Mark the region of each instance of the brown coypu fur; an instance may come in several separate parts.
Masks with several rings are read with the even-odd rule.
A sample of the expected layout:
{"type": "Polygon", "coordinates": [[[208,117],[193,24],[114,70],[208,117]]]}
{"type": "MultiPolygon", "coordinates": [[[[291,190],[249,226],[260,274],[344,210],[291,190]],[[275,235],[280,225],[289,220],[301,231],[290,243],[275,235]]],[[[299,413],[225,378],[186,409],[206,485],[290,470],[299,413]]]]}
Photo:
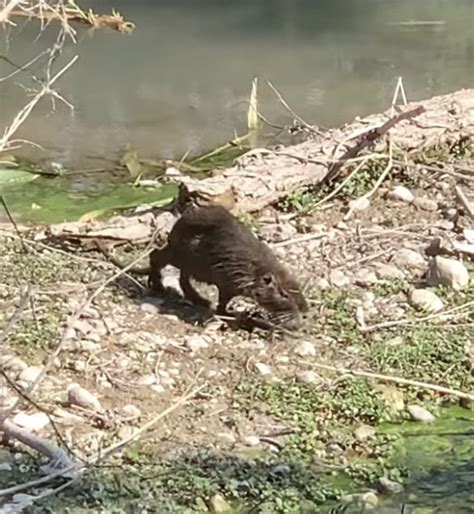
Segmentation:
{"type": "Polygon", "coordinates": [[[180,270],[180,285],[185,296],[195,303],[209,305],[208,301],[204,299],[195,291],[190,282],[191,277],[198,281],[216,285],[219,291],[219,302],[217,311],[220,315],[225,313],[227,304],[234,296],[246,296],[253,299],[268,312],[273,323],[289,328],[300,328],[302,321],[302,313],[307,311],[308,307],[296,281],[282,265],[268,246],[256,238],[251,230],[237,220],[231,213],[221,206],[189,207],[174,225],[168,237],[168,244],[162,249],[155,249],[150,256],[151,269],[150,282],[153,289],[159,291],[163,288],[161,281],[161,269],[169,263],[180,270]]]}

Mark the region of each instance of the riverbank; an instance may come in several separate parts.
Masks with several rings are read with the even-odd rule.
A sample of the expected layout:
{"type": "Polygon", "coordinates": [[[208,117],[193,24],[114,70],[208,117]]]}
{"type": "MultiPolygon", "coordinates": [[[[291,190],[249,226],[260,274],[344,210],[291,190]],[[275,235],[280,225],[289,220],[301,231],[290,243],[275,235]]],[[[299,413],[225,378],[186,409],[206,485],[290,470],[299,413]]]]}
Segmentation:
{"type": "MultiPolygon", "coordinates": [[[[305,285],[311,307],[308,323],[295,337],[231,330],[222,320],[205,320],[205,314],[182,300],[150,297],[142,284],[122,274],[84,243],[93,228],[104,238],[108,222],[83,224],[82,239],[79,224],[52,227],[56,241],[42,228],[28,228],[20,240],[14,230],[1,228],[0,312],[3,326],[15,311],[28,284],[32,290],[30,298],[3,348],[2,365],[13,384],[26,389],[52,354],[74,314],[79,318],[70,326],[52,368],[35,393],[35,405],[27,403],[12,418],[51,440],[58,439],[52,423],[77,458],[87,459],[91,466],[80,482],[39,502],[30,512],[101,512],[240,512],[320,512],[323,505],[348,501],[352,512],[360,512],[360,504],[398,513],[402,504],[438,511],[437,497],[417,488],[416,479],[466,466],[460,480],[472,481],[473,471],[467,467],[474,454],[471,432],[474,357],[472,227],[469,206],[474,165],[472,140],[445,138],[440,128],[437,144],[420,152],[391,154],[386,141],[354,175],[355,161],[330,188],[312,187],[306,172],[306,190],[268,188],[279,193],[272,206],[262,205],[257,214],[239,213],[268,242],[305,285]],[[94,398],[79,405],[66,390],[76,382],[94,398]],[[423,282],[424,274],[445,263],[451,273],[436,272],[430,286],[423,282]],[[100,458],[117,441],[127,441],[122,452],[100,458]],[[93,293],[92,304],[81,310],[80,305],[93,293]],[[148,431],[140,431],[151,420],[156,420],[148,431]],[[130,441],[138,430],[140,441],[130,441]]],[[[40,460],[22,449],[1,449],[0,490],[38,477],[40,460]]],[[[144,229],[139,233],[115,224],[108,234],[123,241],[147,239],[151,212],[130,217],[144,229]]],[[[242,173],[258,165],[270,176],[275,152],[254,154],[242,173]]],[[[468,512],[473,499],[457,492],[455,513],[468,512]]],[[[309,169],[293,148],[280,150],[296,166],[309,169]]],[[[17,394],[3,383],[1,401],[7,406],[17,394]]],[[[232,207],[249,205],[249,197],[238,193],[232,207]]],[[[138,246],[122,256],[129,262],[141,252],[138,246]]],[[[166,277],[170,286],[177,287],[176,274],[166,277]]],[[[45,491],[39,486],[25,491],[34,495],[45,491]]],[[[196,183],[183,180],[191,194],[196,183]]]]}

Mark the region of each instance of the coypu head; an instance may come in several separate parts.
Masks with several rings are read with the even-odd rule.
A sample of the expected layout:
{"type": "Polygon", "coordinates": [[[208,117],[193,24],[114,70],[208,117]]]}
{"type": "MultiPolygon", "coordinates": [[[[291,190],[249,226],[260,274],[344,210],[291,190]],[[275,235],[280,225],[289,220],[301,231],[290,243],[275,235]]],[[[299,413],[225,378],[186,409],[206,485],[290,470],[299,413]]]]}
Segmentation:
{"type": "Polygon", "coordinates": [[[304,297],[295,279],[282,268],[268,270],[264,270],[260,273],[258,273],[254,284],[254,296],[258,303],[269,312],[271,321],[277,325],[281,325],[289,329],[297,329],[301,327],[303,320],[302,314],[308,311],[308,306],[304,297]]]}

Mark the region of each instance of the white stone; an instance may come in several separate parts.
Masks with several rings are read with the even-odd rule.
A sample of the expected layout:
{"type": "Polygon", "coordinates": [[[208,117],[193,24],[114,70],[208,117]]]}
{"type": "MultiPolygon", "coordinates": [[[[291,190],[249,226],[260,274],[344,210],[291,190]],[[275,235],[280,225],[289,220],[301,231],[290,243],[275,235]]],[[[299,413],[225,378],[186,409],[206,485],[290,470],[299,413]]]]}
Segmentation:
{"type": "Polygon", "coordinates": [[[421,198],[415,198],[415,199],[412,204],[423,210],[428,211],[435,212],[438,208],[438,204],[436,201],[429,198],[423,197],[419,197],[421,198]]]}
{"type": "Polygon", "coordinates": [[[413,250],[404,248],[395,253],[392,259],[392,263],[395,265],[405,269],[418,268],[425,268],[426,264],[425,260],[421,254],[413,250]]]}
{"type": "Polygon", "coordinates": [[[263,363],[260,362],[255,364],[255,368],[260,375],[265,376],[271,375],[272,371],[270,367],[267,365],[263,363]]]}
{"type": "Polygon", "coordinates": [[[438,256],[431,261],[426,280],[428,284],[433,286],[444,285],[456,290],[461,290],[468,286],[469,282],[469,274],[467,269],[461,261],[438,256]]]}
{"type": "Polygon", "coordinates": [[[441,299],[433,292],[428,290],[422,289],[415,289],[410,292],[409,297],[409,303],[415,308],[419,310],[431,313],[437,312],[443,309],[444,305],[441,299]]]}
{"type": "Polygon", "coordinates": [[[139,408],[132,404],[128,404],[124,406],[123,406],[121,410],[122,415],[128,418],[131,418],[135,419],[140,417],[141,416],[141,412],[139,408]]]}
{"type": "Polygon", "coordinates": [[[32,414],[28,414],[23,412],[20,412],[13,417],[12,422],[20,427],[24,428],[30,431],[39,431],[48,425],[50,421],[48,417],[45,413],[41,412],[36,413],[32,414]]]}
{"type": "Polygon", "coordinates": [[[394,201],[400,201],[410,203],[414,201],[415,197],[411,191],[407,188],[403,186],[398,185],[391,189],[387,194],[387,198],[394,201]]]}
{"type": "Polygon", "coordinates": [[[349,285],[350,284],[350,280],[348,276],[343,272],[339,270],[332,270],[329,274],[329,283],[335,287],[344,287],[349,285]]]}
{"type": "Polygon", "coordinates": [[[316,349],[314,344],[308,341],[301,341],[297,346],[295,349],[295,353],[303,357],[308,356],[316,356],[316,349]]]}
{"type": "Polygon", "coordinates": [[[301,383],[309,385],[313,385],[321,383],[321,379],[314,371],[310,370],[303,370],[305,371],[301,371],[297,372],[296,376],[296,380],[301,383]]]}
{"type": "Polygon", "coordinates": [[[148,374],[141,377],[137,382],[138,385],[143,386],[150,386],[156,384],[156,376],[152,374],[148,374]]]}
{"type": "Polygon", "coordinates": [[[36,381],[37,377],[38,378],[42,371],[42,369],[38,367],[31,366],[26,368],[22,371],[18,377],[18,380],[30,384],[36,381]]]}
{"type": "Polygon", "coordinates": [[[407,410],[411,417],[413,421],[418,421],[424,423],[431,423],[435,420],[435,416],[426,409],[420,406],[414,405],[408,405],[407,410]]]}
{"type": "Polygon", "coordinates": [[[260,444],[260,440],[258,436],[247,436],[242,439],[243,444],[247,445],[245,446],[253,447],[257,446],[260,444]]]}
{"type": "Polygon", "coordinates": [[[102,407],[98,399],[91,393],[77,384],[71,384],[68,389],[68,401],[71,405],[75,405],[90,410],[97,411],[101,411],[102,407]]]}
{"type": "Polygon", "coordinates": [[[193,335],[185,336],[185,343],[188,348],[193,352],[199,351],[199,350],[208,348],[210,346],[209,345],[202,336],[195,334],[193,335]]]}

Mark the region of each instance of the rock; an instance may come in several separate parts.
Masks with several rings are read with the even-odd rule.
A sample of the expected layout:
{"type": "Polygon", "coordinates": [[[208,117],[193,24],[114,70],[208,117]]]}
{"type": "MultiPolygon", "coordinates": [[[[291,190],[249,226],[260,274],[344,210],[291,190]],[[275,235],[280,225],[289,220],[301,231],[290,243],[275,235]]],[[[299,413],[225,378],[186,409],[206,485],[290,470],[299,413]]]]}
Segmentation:
{"type": "Polygon", "coordinates": [[[258,436],[247,436],[242,439],[242,443],[246,445],[246,446],[253,447],[257,446],[260,444],[260,440],[258,436]]]}
{"type": "Polygon", "coordinates": [[[13,355],[4,355],[0,357],[0,366],[6,371],[10,371],[14,373],[20,373],[24,370],[28,368],[28,365],[20,358],[13,355]]]}
{"type": "Polygon", "coordinates": [[[385,494],[399,494],[404,491],[403,485],[397,482],[391,480],[385,477],[382,477],[378,480],[377,487],[380,493],[385,494]]]}
{"type": "Polygon", "coordinates": [[[91,340],[84,340],[80,341],[78,346],[79,350],[85,353],[95,353],[101,349],[101,347],[98,343],[91,340]]]}
{"type": "Polygon", "coordinates": [[[404,279],[405,275],[399,268],[393,265],[387,264],[379,264],[375,271],[378,278],[384,280],[404,279]]]}
{"type": "Polygon", "coordinates": [[[361,442],[366,440],[375,436],[376,432],[375,428],[371,426],[367,425],[361,425],[355,429],[353,433],[355,439],[361,442]]]}
{"type": "Polygon", "coordinates": [[[147,302],[145,302],[140,305],[140,310],[141,310],[146,313],[153,315],[155,315],[159,314],[159,308],[155,304],[147,302]]]}
{"type": "Polygon", "coordinates": [[[361,300],[365,303],[370,304],[368,303],[373,303],[375,300],[375,294],[371,291],[365,291],[361,296],[361,300]]]}
{"type": "Polygon", "coordinates": [[[297,346],[295,349],[295,353],[302,357],[309,356],[316,356],[316,350],[315,345],[308,341],[301,341],[297,346]]]}
{"type": "Polygon", "coordinates": [[[255,364],[255,368],[259,374],[263,376],[267,376],[271,375],[272,371],[270,367],[268,365],[259,362],[255,364]]]}
{"type": "Polygon", "coordinates": [[[362,197],[352,200],[349,203],[349,212],[357,212],[365,210],[370,207],[370,201],[368,197],[362,196],[362,197]]]}
{"type": "Polygon", "coordinates": [[[436,419],[434,415],[430,413],[427,409],[416,405],[407,405],[407,410],[410,415],[412,420],[424,423],[432,423],[436,419]]]}
{"type": "Polygon", "coordinates": [[[418,310],[423,311],[430,313],[437,312],[443,309],[444,305],[441,299],[433,292],[428,290],[422,289],[413,289],[409,294],[409,302],[412,306],[418,310]]]}
{"type": "Polygon", "coordinates": [[[313,385],[321,383],[321,378],[314,371],[310,370],[303,370],[305,371],[301,371],[297,372],[296,377],[296,381],[300,383],[309,385],[313,385]]]}
{"type": "Polygon", "coordinates": [[[24,382],[28,384],[31,384],[36,381],[36,380],[39,376],[41,374],[42,370],[41,368],[32,366],[33,367],[28,367],[23,370],[18,377],[18,380],[24,382]]]}
{"type": "Polygon", "coordinates": [[[332,270],[329,274],[329,281],[332,286],[337,287],[345,287],[349,285],[350,283],[350,279],[342,271],[338,270],[332,270]]]}
{"type": "Polygon", "coordinates": [[[14,416],[12,420],[14,424],[33,432],[39,431],[46,427],[50,422],[49,418],[45,413],[41,412],[36,413],[32,414],[28,414],[23,412],[20,412],[14,416]]]}
{"type": "Polygon", "coordinates": [[[89,410],[97,411],[102,411],[102,407],[98,399],[91,393],[77,384],[72,384],[68,389],[68,401],[71,405],[75,405],[89,410]]]}
{"type": "Polygon", "coordinates": [[[427,211],[433,212],[437,210],[438,208],[438,204],[435,200],[425,197],[414,198],[413,205],[414,205],[420,209],[427,211]]]}
{"type": "Polygon", "coordinates": [[[413,250],[407,249],[405,248],[400,250],[395,253],[391,260],[394,265],[407,270],[420,269],[425,268],[426,264],[424,257],[419,253],[413,250]]]}
{"type": "Polygon", "coordinates": [[[321,278],[316,281],[315,286],[320,289],[325,290],[330,288],[332,286],[326,278],[321,278]]]}
{"type": "Polygon", "coordinates": [[[89,333],[94,331],[93,327],[92,326],[87,320],[83,319],[80,319],[75,322],[73,327],[76,332],[79,332],[84,336],[88,335],[89,333]]]}
{"type": "Polygon", "coordinates": [[[0,473],[3,472],[8,472],[12,471],[13,468],[12,468],[11,464],[10,464],[6,462],[1,462],[0,465],[0,473]]]}
{"type": "Polygon", "coordinates": [[[120,427],[117,434],[120,440],[121,439],[122,440],[131,438],[137,431],[137,429],[128,425],[125,425],[120,427]]]}
{"type": "Polygon", "coordinates": [[[165,388],[160,384],[154,384],[150,386],[150,389],[154,391],[156,393],[161,394],[165,392],[165,388]]]}
{"type": "Polygon", "coordinates": [[[375,272],[366,268],[362,268],[357,271],[354,276],[354,280],[357,285],[362,286],[367,286],[378,282],[378,278],[375,272]]]}
{"type": "Polygon", "coordinates": [[[272,468],[272,472],[275,474],[280,475],[289,475],[291,472],[291,468],[289,465],[285,464],[277,464],[272,468]]]}
{"type": "Polygon", "coordinates": [[[185,336],[185,343],[188,348],[193,352],[199,351],[199,350],[208,348],[210,346],[209,345],[204,338],[200,335],[194,334],[195,335],[185,336]]]}
{"type": "Polygon", "coordinates": [[[87,366],[85,361],[79,360],[77,360],[73,362],[72,361],[71,368],[78,372],[83,372],[85,371],[87,366]]]}
{"type": "Polygon", "coordinates": [[[332,442],[327,445],[327,452],[330,453],[334,455],[342,455],[344,452],[343,448],[337,443],[332,442]]]}
{"type": "Polygon", "coordinates": [[[156,384],[157,380],[155,375],[151,374],[149,374],[141,377],[137,382],[138,385],[143,386],[150,386],[156,384]]]}
{"type": "Polygon", "coordinates": [[[375,493],[375,492],[370,491],[361,495],[361,503],[367,508],[371,509],[377,507],[379,502],[378,497],[375,493]]]}
{"type": "Polygon", "coordinates": [[[399,185],[391,189],[387,194],[387,198],[393,201],[399,201],[409,203],[414,202],[415,198],[414,194],[407,188],[399,185]]]}
{"type": "Polygon", "coordinates": [[[431,261],[426,280],[427,284],[433,286],[444,285],[450,287],[455,290],[461,290],[468,286],[469,282],[469,274],[467,269],[461,261],[438,256],[431,261]]]}
{"type": "Polygon", "coordinates": [[[212,514],[230,514],[234,511],[230,504],[219,494],[215,494],[210,500],[210,506],[212,514]]]}
{"type": "Polygon", "coordinates": [[[141,412],[139,408],[132,404],[128,404],[124,406],[123,406],[121,410],[121,415],[130,420],[132,419],[136,419],[140,418],[141,414],[141,412]]]}

